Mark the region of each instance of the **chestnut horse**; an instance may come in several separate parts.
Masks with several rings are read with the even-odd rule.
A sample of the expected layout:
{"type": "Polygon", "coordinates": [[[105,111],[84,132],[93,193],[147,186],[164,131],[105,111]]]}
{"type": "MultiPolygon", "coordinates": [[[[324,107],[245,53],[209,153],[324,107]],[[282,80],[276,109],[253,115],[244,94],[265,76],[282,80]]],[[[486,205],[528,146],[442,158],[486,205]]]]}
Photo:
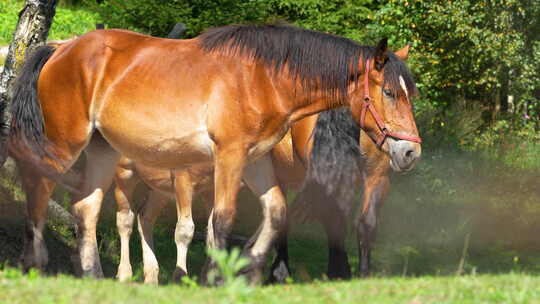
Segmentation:
{"type": "MultiPolygon", "coordinates": [[[[388,157],[377,149],[376,145],[367,137],[359,138],[359,127],[354,123],[348,110],[331,110],[304,119],[294,124],[286,135],[271,151],[272,160],[278,181],[283,191],[290,189],[300,192],[294,206],[295,210],[316,218],[324,226],[328,241],[329,257],[327,274],[329,278],[351,278],[351,272],[345,248],[345,240],[347,233],[347,220],[353,206],[359,185],[363,183],[363,206],[357,210],[356,223],[361,261],[359,275],[367,275],[370,270],[370,252],[374,241],[378,207],[382,204],[389,187],[389,175],[391,166],[388,157]]],[[[138,220],[143,252],[144,276],[146,283],[157,283],[159,268],[153,249],[152,232],[154,224],[162,209],[175,194],[176,184],[178,220],[175,231],[175,241],[177,249],[177,265],[172,277],[176,280],[187,274],[187,251],[194,234],[192,207],[193,195],[202,194],[207,205],[211,207],[213,183],[211,170],[177,170],[173,172],[141,165],[122,157],[117,169],[115,195],[118,205],[117,222],[121,243],[121,257],[117,277],[122,281],[131,279],[132,270],[129,258],[129,241],[134,221],[134,214],[130,205],[136,185],[143,182],[151,189],[147,201],[139,209],[138,220]]],[[[278,241],[277,254],[273,264],[269,281],[284,281],[290,272],[288,262],[287,238],[286,231],[278,241]]]]}
{"type": "MultiPolygon", "coordinates": [[[[95,229],[103,196],[112,181],[115,167],[121,154],[141,164],[166,169],[214,167],[214,207],[209,219],[207,246],[223,250],[236,213],[236,198],[242,179],[262,203],[263,219],[255,242],[246,254],[252,261],[249,273],[254,281],[258,280],[268,251],[285,223],[286,204],[276,178],[268,151],[280,140],[295,121],[328,109],[344,106],[350,107],[357,123],[389,158],[394,165],[406,170],[420,156],[420,141],[408,95],[416,92],[414,81],[402,73],[407,70],[402,60],[387,50],[385,38],[375,47],[361,46],[347,39],[285,25],[250,26],[238,25],[211,29],[193,39],[179,41],[152,37],[121,30],[97,30],[57,46],[42,46],[27,60],[15,85],[11,111],[13,119],[9,144],[10,152],[20,162],[26,161],[31,169],[57,180],[59,174],[68,170],[84,150],[87,161],[83,180],[72,208],[78,223],[79,254],[84,275],[102,276],[97,247],[95,229]]],[[[41,235],[45,218],[43,206],[28,206],[29,216],[27,235],[33,242],[33,250],[43,250],[41,235]]],[[[52,182],[36,175],[35,184],[49,191],[52,182]]],[[[40,256],[34,251],[29,258],[40,256]]],[[[210,268],[216,265],[209,261],[210,268]]]]}

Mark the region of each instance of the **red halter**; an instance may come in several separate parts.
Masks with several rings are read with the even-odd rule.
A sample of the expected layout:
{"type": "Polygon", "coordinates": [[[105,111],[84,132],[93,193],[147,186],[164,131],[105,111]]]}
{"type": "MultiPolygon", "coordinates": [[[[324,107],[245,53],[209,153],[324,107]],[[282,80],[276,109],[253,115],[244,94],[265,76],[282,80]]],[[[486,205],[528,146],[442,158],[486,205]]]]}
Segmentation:
{"type": "Polygon", "coordinates": [[[373,105],[372,100],[369,94],[369,80],[370,64],[371,60],[366,60],[366,66],[364,80],[364,99],[362,104],[360,124],[361,129],[365,130],[365,120],[366,112],[370,112],[376,123],[381,133],[375,138],[371,137],[377,145],[379,147],[381,147],[387,137],[391,137],[396,139],[403,140],[411,141],[417,143],[421,143],[422,141],[420,137],[416,137],[397,133],[389,130],[386,125],[377,112],[373,105]]]}

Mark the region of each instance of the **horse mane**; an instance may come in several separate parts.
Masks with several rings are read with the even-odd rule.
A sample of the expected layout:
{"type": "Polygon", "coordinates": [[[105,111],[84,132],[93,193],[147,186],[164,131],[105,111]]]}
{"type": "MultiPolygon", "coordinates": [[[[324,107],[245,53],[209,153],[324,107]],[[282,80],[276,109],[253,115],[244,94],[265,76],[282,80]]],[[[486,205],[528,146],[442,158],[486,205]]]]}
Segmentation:
{"type": "MultiPolygon", "coordinates": [[[[332,100],[337,100],[347,98],[348,87],[351,81],[358,82],[361,72],[359,63],[374,57],[375,47],[361,45],[352,40],[325,33],[305,29],[285,24],[271,24],[269,25],[233,25],[208,29],[199,36],[202,49],[208,52],[219,52],[223,54],[233,56],[238,55],[245,56],[270,68],[277,74],[286,68],[295,80],[299,80],[305,90],[320,89],[332,100]]],[[[400,86],[399,75],[403,77],[410,96],[416,95],[417,91],[413,78],[405,63],[391,52],[388,52],[388,60],[384,69],[385,86],[397,96],[406,95],[400,86]]]]}
{"type": "Polygon", "coordinates": [[[328,208],[338,208],[341,213],[347,215],[354,204],[355,197],[360,189],[359,184],[364,166],[364,160],[359,147],[360,128],[352,118],[349,108],[341,108],[320,113],[313,134],[313,145],[305,179],[295,201],[292,205],[293,213],[301,214],[301,217],[309,217],[313,215],[323,215],[328,214],[328,208]]]}

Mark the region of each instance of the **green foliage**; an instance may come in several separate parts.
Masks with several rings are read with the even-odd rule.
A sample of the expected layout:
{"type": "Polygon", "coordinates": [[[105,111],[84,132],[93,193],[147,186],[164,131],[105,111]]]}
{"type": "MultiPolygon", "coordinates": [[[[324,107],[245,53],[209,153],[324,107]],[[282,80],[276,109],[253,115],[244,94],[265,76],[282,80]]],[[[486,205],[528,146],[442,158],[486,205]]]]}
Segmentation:
{"type": "Polygon", "coordinates": [[[12,38],[18,18],[18,13],[22,6],[22,2],[18,1],[12,1],[2,0],[0,3],[0,44],[7,44],[12,38]]]}
{"type": "MultiPolygon", "coordinates": [[[[85,8],[74,6],[65,6],[61,4],[57,8],[55,17],[49,35],[49,40],[57,40],[68,39],[95,29],[95,24],[102,21],[98,14],[85,8]]],[[[0,0],[0,45],[7,44],[11,41],[15,29],[17,24],[19,11],[24,7],[24,1],[18,0],[14,1],[8,0],[0,0]]]]}
{"type": "Polygon", "coordinates": [[[100,17],[94,12],[88,11],[87,9],[75,7],[58,7],[50,33],[50,40],[60,40],[73,38],[75,36],[79,36],[90,31],[95,29],[96,23],[100,23],[101,21],[100,17]]]}
{"type": "Polygon", "coordinates": [[[173,1],[147,0],[119,1],[110,0],[105,2],[97,9],[106,21],[110,27],[128,28],[159,36],[165,36],[177,22],[184,22],[188,27],[187,35],[192,37],[209,27],[219,26],[236,23],[259,23],[277,21],[285,21],[294,23],[307,28],[330,32],[351,37],[360,37],[371,13],[372,1],[368,0],[337,0],[333,1],[315,0],[253,0],[243,1],[219,0],[173,1]]]}
{"type": "Polygon", "coordinates": [[[268,2],[268,9],[269,15],[278,20],[284,20],[294,23],[299,26],[307,28],[335,34],[355,39],[360,39],[364,37],[365,27],[369,22],[375,6],[371,0],[337,0],[332,1],[318,0],[272,0],[268,2]]]}
{"type": "Polygon", "coordinates": [[[214,284],[217,278],[220,277],[224,280],[224,285],[235,287],[237,286],[242,287],[246,284],[244,277],[236,277],[237,273],[243,268],[249,264],[249,260],[245,258],[241,257],[239,248],[233,248],[230,253],[225,250],[215,250],[209,249],[208,254],[217,265],[218,268],[213,270],[212,272],[208,274],[208,279],[210,284],[214,284]]]}
{"type": "Polygon", "coordinates": [[[262,18],[263,10],[258,10],[258,7],[263,1],[183,1],[178,0],[168,1],[152,0],[154,1],[138,0],[132,1],[106,1],[96,9],[107,22],[108,27],[126,28],[158,36],[165,36],[177,22],[183,22],[188,24],[187,33],[188,36],[194,36],[209,26],[223,25],[235,22],[239,23],[244,22],[253,22],[262,18]]]}
{"type": "MultiPolygon", "coordinates": [[[[537,2],[513,0],[497,1],[486,0],[478,1],[455,1],[391,0],[375,13],[375,22],[368,26],[373,36],[390,36],[391,43],[401,45],[408,42],[412,44],[413,50],[410,65],[417,76],[422,98],[416,102],[421,111],[430,110],[430,117],[424,119],[423,128],[443,136],[449,133],[443,124],[454,115],[461,115],[462,111],[474,108],[481,116],[474,133],[481,132],[497,119],[509,119],[513,121],[523,122],[523,113],[527,113],[528,119],[534,120],[536,131],[539,127],[540,107],[538,89],[540,85],[540,64],[537,59],[539,54],[540,30],[538,19],[540,15],[540,4],[537,2]],[[508,102],[509,95],[513,101],[508,102]]],[[[459,138],[450,135],[447,140],[454,141],[459,138]]]]}

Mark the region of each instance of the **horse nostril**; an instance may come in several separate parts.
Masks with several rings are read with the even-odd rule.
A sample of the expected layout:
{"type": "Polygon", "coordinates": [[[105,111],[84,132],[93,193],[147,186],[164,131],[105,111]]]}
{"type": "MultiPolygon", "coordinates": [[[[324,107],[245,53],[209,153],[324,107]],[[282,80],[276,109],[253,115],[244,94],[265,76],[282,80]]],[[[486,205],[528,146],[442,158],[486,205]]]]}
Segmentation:
{"type": "Polygon", "coordinates": [[[414,157],[414,150],[407,150],[405,154],[406,158],[409,159],[413,157],[414,157]]]}

